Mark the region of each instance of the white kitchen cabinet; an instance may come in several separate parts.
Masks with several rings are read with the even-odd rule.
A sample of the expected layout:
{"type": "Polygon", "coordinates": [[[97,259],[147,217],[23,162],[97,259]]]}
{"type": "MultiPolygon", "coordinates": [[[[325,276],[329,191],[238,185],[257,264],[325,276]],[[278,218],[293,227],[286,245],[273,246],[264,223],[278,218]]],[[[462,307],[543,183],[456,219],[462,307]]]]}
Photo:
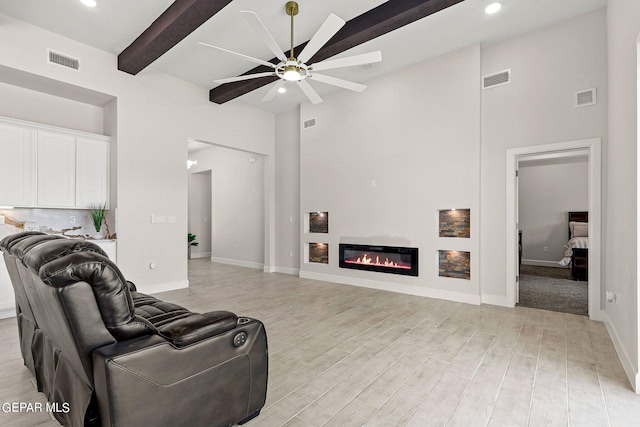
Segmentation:
{"type": "Polygon", "coordinates": [[[109,204],[109,173],[110,141],[109,137],[33,123],[9,118],[0,117],[0,206],[88,209],[93,205],[109,204]]]}
{"type": "Polygon", "coordinates": [[[42,207],[69,208],[75,207],[76,195],[76,138],[70,135],[41,131],[37,131],[37,206],[42,207]]]}
{"type": "Polygon", "coordinates": [[[0,206],[29,206],[35,203],[35,186],[36,182],[32,180],[35,162],[35,145],[32,140],[30,129],[25,127],[9,123],[0,123],[0,206]]]}
{"type": "Polygon", "coordinates": [[[76,147],[76,197],[75,204],[76,208],[89,208],[93,205],[97,205],[108,204],[109,196],[108,191],[109,185],[109,141],[98,139],[91,139],[84,137],[78,137],[76,147]]]}
{"type": "Polygon", "coordinates": [[[106,253],[108,257],[112,262],[117,263],[117,240],[91,240],[91,242],[99,246],[106,253]]]}

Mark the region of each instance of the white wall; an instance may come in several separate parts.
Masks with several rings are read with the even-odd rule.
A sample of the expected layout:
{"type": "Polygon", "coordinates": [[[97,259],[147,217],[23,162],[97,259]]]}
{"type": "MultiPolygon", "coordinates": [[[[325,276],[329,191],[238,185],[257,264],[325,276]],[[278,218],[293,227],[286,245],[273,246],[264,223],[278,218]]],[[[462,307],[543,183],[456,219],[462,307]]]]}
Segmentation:
{"type": "MultiPolygon", "coordinates": [[[[116,56],[76,42],[0,14],[0,27],[3,35],[0,39],[0,82],[9,82],[15,86],[36,87],[40,91],[101,106],[105,104],[105,130],[117,143],[117,178],[118,264],[127,279],[134,281],[143,293],[188,286],[185,235],[187,231],[187,176],[185,172],[187,156],[186,143],[189,138],[221,144],[269,155],[274,153],[274,118],[272,114],[237,103],[221,106],[208,102],[208,90],[159,73],[149,68],[134,76],[118,71],[116,56]],[[45,63],[47,48],[58,50],[80,59],[82,65],[80,72],[45,63]],[[151,224],[151,214],[177,218],[175,223],[151,224]],[[148,268],[151,261],[158,266],[154,269],[148,268]]],[[[267,183],[273,183],[273,170],[268,168],[267,183]]]]}
{"type": "Polygon", "coordinates": [[[188,228],[189,232],[195,235],[198,246],[191,246],[191,254],[192,258],[207,257],[211,257],[211,252],[212,230],[211,226],[212,208],[212,175],[210,170],[197,173],[189,173],[189,221],[188,228]]]}
{"type": "Polygon", "coordinates": [[[216,146],[191,152],[189,158],[199,162],[190,169],[191,177],[199,172],[211,171],[211,258],[215,261],[256,268],[263,268],[265,261],[265,157],[257,154],[216,146]]]}
{"type": "Polygon", "coordinates": [[[300,255],[299,251],[300,239],[300,217],[299,213],[300,205],[300,109],[297,108],[288,112],[278,114],[275,119],[275,164],[276,234],[278,241],[275,260],[276,270],[283,273],[298,274],[300,266],[300,255]]]}
{"type": "Polygon", "coordinates": [[[639,366],[638,285],[638,209],[637,204],[640,200],[637,182],[638,160],[638,69],[638,36],[640,32],[640,3],[636,0],[609,0],[607,9],[609,68],[609,146],[606,164],[609,171],[605,189],[608,199],[605,210],[606,220],[605,244],[607,268],[605,274],[606,290],[617,293],[617,303],[606,305],[607,325],[628,375],[636,391],[640,390],[639,366]]]}
{"type": "Polygon", "coordinates": [[[329,211],[329,235],[314,235],[302,230],[301,255],[307,242],[329,243],[329,265],[301,262],[301,276],[321,278],[342,282],[474,303],[479,303],[479,223],[480,89],[477,81],[480,71],[480,46],[472,46],[368,82],[369,88],[358,94],[341,91],[326,97],[325,102],[317,105],[305,104],[301,106],[301,121],[315,117],[317,126],[301,130],[301,217],[309,212],[329,211]],[[370,244],[419,247],[419,278],[342,269],[338,267],[338,243],[370,244]],[[471,239],[438,238],[438,209],[471,208],[471,239]],[[438,275],[437,255],[439,249],[471,251],[471,280],[444,278],[438,275]]]}
{"type": "MultiPolygon", "coordinates": [[[[483,48],[482,57],[482,76],[511,68],[512,81],[508,84],[482,91],[481,208],[481,278],[483,299],[487,302],[510,304],[506,299],[506,194],[506,149],[598,137],[603,138],[603,152],[607,151],[607,76],[606,17],[604,8],[574,19],[483,48]],[[599,104],[589,107],[573,108],[574,92],[596,87],[599,104]]],[[[606,166],[602,172],[606,183],[606,166]]],[[[601,202],[606,206],[606,196],[601,202]]]]}
{"type": "Polygon", "coordinates": [[[76,101],[5,83],[0,82],[0,115],[23,120],[97,134],[105,134],[103,119],[104,112],[102,107],[76,101]]]}
{"type": "Polygon", "coordinates": [[[568,211],[588,211],[588,164],[585,156],[571,159],[529,161],[519,163],[519,193],[519,227],[523,232],[523,264],[544,265],[559,267],[557,262],[563,258],[565,252],[564,245],[568,240],[568,211]]]}

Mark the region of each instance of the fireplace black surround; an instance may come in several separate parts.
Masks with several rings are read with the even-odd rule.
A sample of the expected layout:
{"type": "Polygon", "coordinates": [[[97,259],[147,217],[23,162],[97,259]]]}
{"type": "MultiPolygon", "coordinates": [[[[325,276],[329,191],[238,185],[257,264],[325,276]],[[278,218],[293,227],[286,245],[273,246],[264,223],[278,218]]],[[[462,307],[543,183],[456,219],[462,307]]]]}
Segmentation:
{"type": "Polygon", "coordinates": [[[353,269],[412,276],[418,276],[418,248],[385,246],[346,244],[339,244],[339,267],[353,269]]]}

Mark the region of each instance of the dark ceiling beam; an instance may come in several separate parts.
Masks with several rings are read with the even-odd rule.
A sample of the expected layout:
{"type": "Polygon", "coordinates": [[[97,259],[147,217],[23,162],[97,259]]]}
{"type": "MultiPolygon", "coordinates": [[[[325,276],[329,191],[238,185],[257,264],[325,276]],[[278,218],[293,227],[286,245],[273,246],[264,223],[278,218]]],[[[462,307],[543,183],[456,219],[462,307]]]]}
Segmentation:
{"type": "MultiPolygon", "coordinates": [[[[319,62],[373,39],[461,2],[465,0],[390,0],[352,19],[309,60],[308,64],[319,62]]],[[[210,90],[210,101],[221,104],[229,101],[279,79],[276,77],[265,77],[220,85],[210,90]]],[[[272,70],[265,66],[259,66],[247,71],[244,75],[272,70]]],[[[295,47],[295,52],[300,52],[307,42],[295,47]]],[[[276,64],[280,61],[276,58],[272,58],[269,62],[276,64]]]]}
{"type": "Polygon", "coordinates": [[[145,31],[118,56],[118,69],[125,72],[135,75],[152,63],[231,2],[231,0],[176,0],[145,31]]]}

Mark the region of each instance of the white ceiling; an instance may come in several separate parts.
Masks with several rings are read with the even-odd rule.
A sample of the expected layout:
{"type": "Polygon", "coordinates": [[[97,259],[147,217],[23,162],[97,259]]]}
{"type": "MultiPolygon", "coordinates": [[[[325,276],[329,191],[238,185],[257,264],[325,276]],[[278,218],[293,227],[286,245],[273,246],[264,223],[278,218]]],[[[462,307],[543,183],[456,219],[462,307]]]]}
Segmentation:
{"type": "MultiPolygon", "coordinates": [[[[497,14],[489,16],[484,13],[484,6],[496,0],[466,0],[461,3],[342,53],[338,57],[378,50],[382,51],[383,61],[372,65],[329,71],[322,73],[362,83],[373,78],[475,43],[488,44],[571,18],[605,6],[608,0],[501,0],[503,7],[497,14]]],[[[285,1],[235,0],[150,66],[155,69],[209,89],[217,85],[214,80],[237,75],[252,69],[255,64],[202,46],[197,43],[201,41],[266,60],[274,56],[238,13],[241,9],[255,11],[283,50],[290,46],[290,21],[284,10],[285,1]]],[[[119,54],[171,4],[173,0],[97,0],[99,6],[89,9],[77,0],[0,0],[0,12],[111,53],[119,54]]],[[[301,10],[295,18],[295,45],[308,40],[321,25],[329,14],[333,13],[347,21],[385,2],[381,0],[298,0],[301,10]]],[[[260,101],[270,86],[268,85],[230,102],[243,102],[273,112],[286,111],[307,100],[295,86],[268,103],[260,101]]],[[[317,82],[311,82],[318,93],[324,95],[339,89],[317,82]]]]}

